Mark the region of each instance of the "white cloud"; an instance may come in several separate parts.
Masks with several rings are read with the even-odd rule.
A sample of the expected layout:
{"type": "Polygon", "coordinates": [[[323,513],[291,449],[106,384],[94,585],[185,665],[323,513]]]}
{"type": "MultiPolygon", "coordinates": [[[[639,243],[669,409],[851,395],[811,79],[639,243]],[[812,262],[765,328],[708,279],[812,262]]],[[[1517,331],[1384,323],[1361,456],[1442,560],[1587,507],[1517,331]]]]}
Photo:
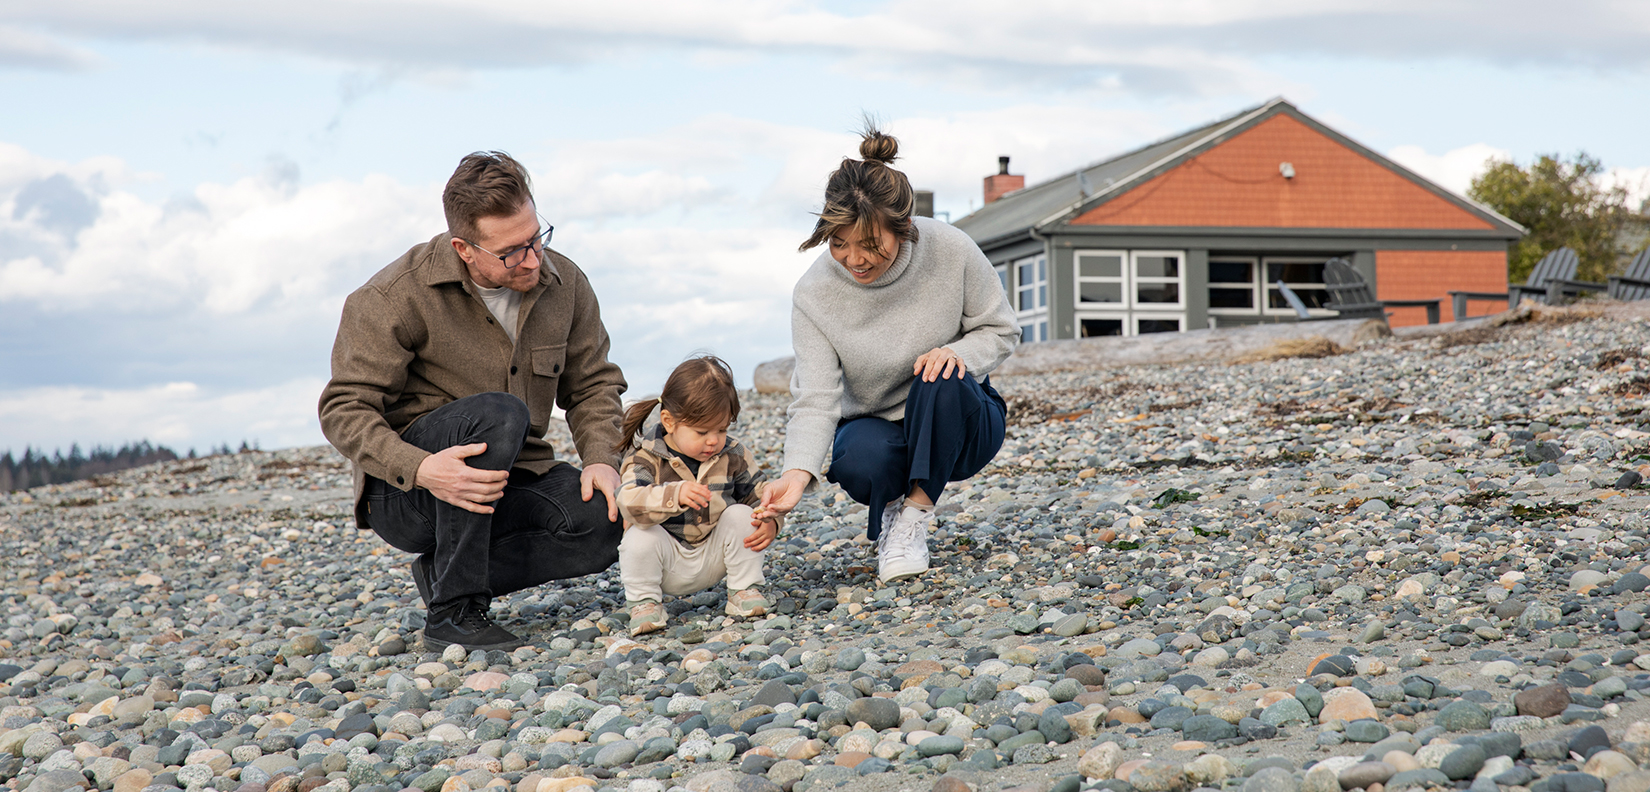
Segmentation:
{"type": "MultiPolygon", "coordinates": [[[[1435,156],[1416,144],[1396,147],[1386,153],[1391,159],[1425,177],[1459,194],[1465,195],[1473,177],[1483,172],[1488,160],[1511,160],[1511,151],[1480,142],[1450,150],[1435,156]]],[[[1630,208],[1638,209],[1641,203],[1650,200],[1650,166],[1636,167],[1615,167],[1608,169],[1600,181],[1605,188],[1621,187],[1626,191],[1630,208]]]]}
{"type": "Polygon", "coordinates": [[[130,389],[47,387],[0,391],[0,426],[8,427],[0,436],[0,452],[7,448],[19,454],[26,445],[47,450],[66,449],[72,441],[87,449],[96,445],[114,446],[143,439],[186,453],[191,447],[203,451],[225,442],[236,445],[242,440],[253,441],[265,449],[321,442],[315,408],[324,380],[310,376],[255,389],[230,391],[183,381],[130,389]]]}
{"type": "Polygon", "coordinates": [[[1474,143],[1436,155],[1429,153],[1419,145],[1408,145],[1396,147],[1387,152],[1388,157],[1424,177],[1456,193],[1464,196],[1470,186],[1472,178],[1483,172],[1489,159],[1508,159],[1511,155],[1510,151],[1482,143],[1474,143]]]}
{"type": "Polygon", "coordinates": [[[311,307],[380,265],[439,222],[439,206],[431,206],[432,187],[410,187],[381,176],[369,176],[357,182],[332,181],[306,186],[265,178],[245,178],[229,184],[202,184],[182,199],[159,205],[120,188],[130,177],[118,161],[103,159],[68,165],[31,156],[13,146],[0,147],[0,231],[15,242],[0,252],[0,303],[20,301],[67,310],[94,304],[143,305],[147,311],[200,308],[217,315],[239,314],[262,302],[311,307]],[[30,186],[53,180],[78,191],[92,212],[70,234],[52,225],[37,211],[17,211],[30,186]]]}
{"type": "Polygon", "coordinates": [[[31,69],[76,71],[88,68],[97,63],[97,59],[88,53],[55,40],[44,35],[0,23],[0,67],[31,69]]]}
{"type": "Polygon", "coordinates": [[[1638,210],[1645,208],[1646,202],[1650,202],[1650,165],[1641,167],[1617,167],[1609,169],[1602,181],[1606,187],[1620,186],[1626,191],[1629,207],[1638,210]]]}
{"type": "Polygon", "coordinates": [[[1641,5],[1599,0],[1569,2],[1561,15],[1535,0],[1513,0],[1490,9],[1479,3],[1406,0],[1343,3],[1182,0],[1158,3],[1041,1],[1002,3],[995,0],[892,0],[858,14],[833,11],[825,4],[780,0],[680,0],[612,5],[574,2],[435,0],[413,3],[376,0],[294,0],[282,4],[164,0],[134,4],[120,0],[14,0],[0,10],[0,23],[30,33],[24,43],[41,63],[70,62],[64,40],[139,39],[294,52],[336,61],[430,71],[585,63],[666,51],[685,52],[698,63],[736,63],[748,52],[822,55],[842,69],[959,82],[990,90],[1015,91],[1032,82],[1102,92],[1121,90],[1150,93],[1276,92],[1278,82],[1257,59],[1306,55],[1342,58],[1465,58],[1502,64],[1537,63],[1610,68],[1642,68],[1648,60],[1642,42],[1650,31],[1650,12],[1641,5]]]}

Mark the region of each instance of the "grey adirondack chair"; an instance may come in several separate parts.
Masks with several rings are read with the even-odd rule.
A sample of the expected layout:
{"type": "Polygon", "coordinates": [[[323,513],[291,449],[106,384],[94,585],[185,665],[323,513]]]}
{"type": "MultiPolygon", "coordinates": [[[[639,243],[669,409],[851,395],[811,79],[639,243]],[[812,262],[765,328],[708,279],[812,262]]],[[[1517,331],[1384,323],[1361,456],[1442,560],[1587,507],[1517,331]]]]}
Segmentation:
{"type": "Polygon", "coordinates": [[[1609,277],[1607,292],[1609,296],[1617,300],[1628,301],[1650,299],[1650,247],[1636,255],[1622,275],[1609,277]]]}
{"type": "Polygon", "coordinates": [[[1624,301],[1650,299],[1650,247],[1634,256],[1623,275],[1609,276],[1607,284],[1568,280],[1549,282],[1549,303],[1555,291],[1560,299],[1566,299],[1587,292],[1604,292],[1612,298],[1624,301]]]}
{"type": "Polygon", "coordinates": [[[1515,307],[1525,296],[1546,303],[1550,298],[1554,304],[1562,301],[1562,284],[1550,283],[1556,281],[1581,283],[1574,280],[1579,264],[1579,258],[1575,251],[1566,246],[1547,253],[1535,266],[1524,284],[1510,285],[1507,292],[1450,291],[1456,321],[1464,318],[1469,300],[1506,300],[1509,307],[1515,307]]]}
{"type": "Polygon", "coordinates": [[[1350,262],[1344,258],[1336,257],[1325,262],[1324,275],[1325,287],[1329,294],[1329,301],[1325,307],[1338,312],[1338,318],[1375,318],[1386,320],[1388,316],[1385,309],[1395,307],[1425,307],[1429,325],[1439,323],[1441,298],[1389,300],[1377,300],[1368,284],[1350,262]]]}

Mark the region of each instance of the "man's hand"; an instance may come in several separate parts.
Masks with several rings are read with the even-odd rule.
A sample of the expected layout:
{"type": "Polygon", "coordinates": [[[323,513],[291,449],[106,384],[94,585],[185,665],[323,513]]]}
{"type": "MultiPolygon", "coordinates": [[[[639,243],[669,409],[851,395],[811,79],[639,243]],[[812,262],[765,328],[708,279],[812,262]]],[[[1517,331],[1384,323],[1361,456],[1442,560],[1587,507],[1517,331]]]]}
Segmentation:
{"type": "Polygon", "coordinates": [[[933,349],[919,357],[914,364],[913,375],[919,376],[926,382],[933,382],[939,378],[949,379],[954,369],[959,379],[965,371],[965,365],[956,353],[944,346],[933,349]]]}
{"type": "Polygon", "coordinates": [[[775,540],[778,530],[777,523],[772,519],[765,519],[760,521],[755,530],[743,540],[744,546],[753,551],[759,552],[765,550],[775,540]]]}
{"type": "Polygon", "coordinates": [[[786,471],[776,480],[764,488],[758,511],[785,514],[792,510],[800,500],[807,487],[813,480],[812,474],[799,468],[786,471]]]}
{"type": "Polygon", "coordinates": [[[607,498],[609,521],[618,521],[618,509],[616,493],[620,485],[620,478],[617,471],[612,466],[602,463],[597,463],[586,466],[580,474],[582,501],[589,502],[597,489],[601,491],[607,498]]]}
{"type": "Polygon", "coordinates": [[[712,493],[708,486],[696,481],[683,481],[678,493],[678,502],[695,510],[702,510],[708,506],[712,497],[712,493]]]}
{"type": "Polygon", "coordinates": [[[420,464],[416,474],[416,484],[430,492],[440,500],[474,513],[491,514],[495,510],[488,504],[501,498],[510,472],[473,468],[465,463],[464,459],[486,452],[485,442],[451,447],[427,456],[420,464]]]}

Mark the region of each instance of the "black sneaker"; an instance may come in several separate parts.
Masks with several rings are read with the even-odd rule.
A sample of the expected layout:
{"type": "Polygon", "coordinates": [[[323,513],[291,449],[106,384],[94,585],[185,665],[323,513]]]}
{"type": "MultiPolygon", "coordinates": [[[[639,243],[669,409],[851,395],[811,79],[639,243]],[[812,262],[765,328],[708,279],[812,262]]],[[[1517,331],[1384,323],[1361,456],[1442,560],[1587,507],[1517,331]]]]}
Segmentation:
{"type": "Polygon", "coordinates": [[[495,624],[491,619],[485,602],[462,601],[437,613],[429,613],[424,631],[423,642],[428,650],[439,651],[452,644],[457,644],[470,651],[478,649],[488,651],[494,650],[509,651],[524,645],[524,641],[509,631],[495,624]]]}
{"type": "Polygon", "coordinates": [[[410,565],[411,577],[424,604],[428,607],[431,601],[433,588],[432,580],[433,574],[433,560],[430,554],[417,555],[410,565]]]}

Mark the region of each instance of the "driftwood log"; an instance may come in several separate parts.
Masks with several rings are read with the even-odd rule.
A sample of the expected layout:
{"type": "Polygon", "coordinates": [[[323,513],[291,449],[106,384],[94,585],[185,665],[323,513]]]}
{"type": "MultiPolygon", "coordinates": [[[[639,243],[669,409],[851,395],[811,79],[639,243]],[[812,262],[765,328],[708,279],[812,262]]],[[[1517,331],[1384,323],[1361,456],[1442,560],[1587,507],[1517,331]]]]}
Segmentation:
{"type": "Polygon", "coordinates": [[[791,379],[795,364],[794,355],[758,364],[754,373],[754,385],[757,392],[767,394],[789,392],[791,379]]]}
{"type": "Polygon", "coordinates": [[[1023,345],[992,375],[998,377],[1066,371],[1086,371],[1118,366],[1228,360],[1263,350],[1281,342],[1322,337],[1350,350],[1371,339],[1392,335],[1386,323],[1376,319],[1347,319],[1292,323],[1265,324],[1234,328],[1192,330],[1186,332],[1057,340],[1023,345]]]}
{"type": "MultiPolygon", "coordinates": [[[[1392,335],[1385,322],[1368,318],[1259,325],[1245,327],[1133,336],[1061,340],[1022,345],[992,374],[997,377],[1064,371],[1094,370],[1117,366],[1148,364],[1168,364],[1209,360],[1230,360],[1265,349],[1280,342],[1322,337],[1350,350],[1371,339],[1392,335]]],[[[795,362],[792,356],[758,364],[753,379],[758,393],[788,393],[795,362]]]]}

